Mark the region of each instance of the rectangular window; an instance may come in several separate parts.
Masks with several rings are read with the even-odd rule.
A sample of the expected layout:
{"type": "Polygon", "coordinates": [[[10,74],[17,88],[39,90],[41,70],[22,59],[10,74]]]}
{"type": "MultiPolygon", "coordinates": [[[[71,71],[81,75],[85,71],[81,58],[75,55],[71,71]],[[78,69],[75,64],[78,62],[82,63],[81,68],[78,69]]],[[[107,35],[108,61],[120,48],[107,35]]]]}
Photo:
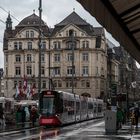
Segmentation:
{"type": "Polygon", "coordinates": [[[9,75],[8,74],[8,68],[6,66],[6,71],[5,76],[9,75]]]}
{"type": "Polygon", "coordinates": [[[22,48],[22,42],[19,42],[18,46],[19,48],[17,49],[21,50],[22,48]]]}
{"type": "Polygon", "coordinates": [[[21,62],[21,56],[20,55],[16,55],[15,58],[16,63],[17,62],[21,62]]]}
{"type": "Polygon", "coordinates": [[[15,74],[16,76],[20,76],[21,72],[21,68],[20,67],[16,67],[15,70],[15,74]]]}
{"type": "Polygon", "coordinates": [[[96,67],[96,75],[98,75],[98,67],[96,67]]]}
{"type": "Polygon", "coordinates": [[[67,74],[70,75],[72,74],[72,71],[74,75],[75,73],[75,66],[72,70],[72,66],[68,66],[67,69],[67,74]]]}
{"type": "Polygon", "coordinates": [[[54,61],[56,62],[60,62],[60,54],[54,54],[54,61]]]}
{"type": "Polygon", "coordinates": [[[17,42],[14,42],[14,49],[17,50],[18,50],[18,46],[17,42]]]}
{"type": "MultiPolygon", "coordinates": [[[[66,82],[66,86],[67,88],[71,88],[72,86],[72,82],[71,80],[67,81],[66,82]]],[[[77,87],[77,83],[78,82],[74,81],[74,85],[73,86],[76,87],[77,87]]]]}
{"type": "Polygon", "coordinates": [[[88,75],[88,66],[83,66],[82,73],[84,75],[88,75]]]}
{"type": "Polygon", "coordinates": [[[57,41],[53,42],[54,49],[61,49],[61,45],[60,41],[57,41]]]}
{"type": "Polygon", "coordinates": [[[5,61],[7,64],[8,60],[8,55],[5,55],[5,61]]]}
{"type": "Polygon", "coordinates": [[[44,40],[41,44],[41,49],[46,49],[46,42],[44,40]]]}
{"type": "Polygon", "coordinates": [[[68,61],[72,61],[72,53],[68,53],[68,57],[67,55],[68,61]]]}
{"type": "Polygon", "coordinates": [[[89,41],[83,41],[82,43],[82,47],[83,49],[88,48],[89,48],[89,41]]]}
{"type": "Polygon", "coordinates": [[[96,48],[100,48],[101,46],[101,36],[98,36],[96,39],[96,48]]]}
{"type": "Polygon", "coordinates": [[[67,49],[72,49],[72,42],[68,42],[66,43],[67,49]]]}
{"type": "Polygon", "coordinates": [[[32,75],[32,67],[31,66],[27,66],[27,75],[32,75]]]}
{"type": "Polygon", "coordinates": [[[15,89],[18,83],[17,81],[14,81],[14,87],[15,89]]]}
{"type": "Polygon", "coordinates": [[[84,61],[88,61],[88,53],[83,53],[82,56],[82,60],[84,61]]]}
{"type": "Polygon", "coordinates": [[[28,42],[28,50],[31,50],[32,48],[32,42],[28,42]]]}
{"type": "Polygon", "coordinates": [[[27,62],[31,62],[32,60],[32,55],[31,54],[27,54],[27,62]]]}
{"type": "Polygon", "coordinates": [[[33,38],[34,38],[34,31],[30,31],[30,37],[33,38]]]}
{"type": "Polygon", "coordinates": [[[45,62],[45,54],[41,54],[41,62],[45,62]]]}
{"type": "Polygon", "coordinates": [[[22,42],[14,42],[14,49],[17,50],[21,50],[22,48],[22,42]]]}
{"type": "Polygon", "coordinates": [[[66,87],[70,88],[71,86],[72,88],[72,84],[71,80],[67,81],[66,82],[66,87]]]}
{"type": "Polygon", "coordinates": [[[44,79],[42,82],[42,88],[46,88],[46,81],[44,79]]]}
{"type": "Polygon", "coordinates": [[[60,80],[54,80],[53,82],[55,87],[62,87],[62,81],[60,80]]]}
{"type": "Polygon", "coordinates": [[[26,31],[26,38],[29,38],[29,31],[26,31]]]}
{"type": "Polygon", "coordinates": [[[90,87],[90,81],[88,80],[82,80],[81,83],[81,87],[85,87],[86,88],[90,87]]]}
{"type": "Polygon", "coordinates": [[[45,69],[43,65],[41,68],[41,75],[44,75],[45,73],[45,69]]]}
{"type": "Polygon", "coordinates": [[[54,75],[60,75],[60,67],[55,67],[54,70],[54,75]]]}

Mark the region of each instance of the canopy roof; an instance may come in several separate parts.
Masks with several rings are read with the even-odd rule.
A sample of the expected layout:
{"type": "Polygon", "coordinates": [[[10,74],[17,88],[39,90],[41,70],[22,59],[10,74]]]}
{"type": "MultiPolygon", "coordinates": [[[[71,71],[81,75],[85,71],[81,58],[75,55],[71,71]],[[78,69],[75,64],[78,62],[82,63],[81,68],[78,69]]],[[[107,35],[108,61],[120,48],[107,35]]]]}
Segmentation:
{"type": "Polygon", "coordinates": [[[84,8],[93,16],[94,16],[101,25],[106,28],[106,30],[112,34],[112,35],[132,56],[133,57],[140,63],[140,0],[76,0],[81,3],[84,8]]]}

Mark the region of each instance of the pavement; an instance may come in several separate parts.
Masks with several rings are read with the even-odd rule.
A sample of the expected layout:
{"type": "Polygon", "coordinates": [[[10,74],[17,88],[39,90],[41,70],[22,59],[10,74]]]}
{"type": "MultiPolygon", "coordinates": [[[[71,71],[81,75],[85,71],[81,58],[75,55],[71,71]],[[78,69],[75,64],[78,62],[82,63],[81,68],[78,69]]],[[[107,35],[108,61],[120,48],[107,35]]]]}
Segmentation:
{"type": "Polygon", "coordinates": [[[5,126],[0,124],[0,133],[6,132],[19,130],[24,129],[32,128],[32,127],[38,126],[37,122],[35,125],[36,126],[33,126],[31,122],[25,122],[24,124],[22,123],[9,123],[5,125],[5,126]]]}
{"type": "MultiPolygon", "coordinates": [[[[137,129],[135,126],[131,126],[130,122],[122,126],[122,128],[114,133],[106,133],[105,128],[105,124],[104,120],[102,121],[93,123],[92,121],[88,124],[92,124],[87,126],[87,124],[82,126],[82,125],[77,129],[73,130],[75,129],[72,128],[71,132],[70,129],[64,133],[59,133],[59,135],[55,137],[55,140],[57,139],[58,140],[86,140],[84,139],[89,140],[140,140],[140,124],[139,122],[139,126],[137,129]]],[[[0,133],[13,131],[18,130],[31,128],[33,127],[31,123],[32,122],[27,122],[23,125],[22,123],[14,124],[8,124],[5,126],[1,126],[0,124],[0,133]]],[[[38,124],[35,125],[38,126],[38,124]]],[[[67,127],[64,128],[67,129],[67,127]]]]}
{"type": "Polygon", "coordinates": [[[53,140],[55,139],[56,140],[140,140],[140,123],[138,128],[134,128],[136,127],[134,126],[131,127],[130,123],[128,123],[122,126],[122,128],[114,133],[106,133],[105,128],[105,122],[103,121],[95,123],[93,123],[92,121],[90,125],[81,126],[80,128],[69,130],[68,132],[59,134],[57,137],[53,138],[53,140]]]}

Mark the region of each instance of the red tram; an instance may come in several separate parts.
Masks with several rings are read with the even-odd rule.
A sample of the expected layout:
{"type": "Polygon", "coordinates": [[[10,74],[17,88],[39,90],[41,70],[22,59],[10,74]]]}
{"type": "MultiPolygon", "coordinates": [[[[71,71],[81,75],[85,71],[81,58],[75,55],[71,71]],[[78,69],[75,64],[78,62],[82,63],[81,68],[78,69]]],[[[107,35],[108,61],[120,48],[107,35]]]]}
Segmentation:
{"type": "Polygon", "coordinates": [[[61,91],[57,91],[47,90],[46,91],[42,91],[40,95],[39,106],[40,116],[39,121],[40,125],[44,125],[45,126],[49,125],[58,126],[75,122],[75,121],[77,122],[95,118],[99,117],[103,117],[104,111],[104,105],[103,101],[99,99],[95,99],[81,96],[77,95],[74,96],[74,94],[69,93],[61,91]]]}

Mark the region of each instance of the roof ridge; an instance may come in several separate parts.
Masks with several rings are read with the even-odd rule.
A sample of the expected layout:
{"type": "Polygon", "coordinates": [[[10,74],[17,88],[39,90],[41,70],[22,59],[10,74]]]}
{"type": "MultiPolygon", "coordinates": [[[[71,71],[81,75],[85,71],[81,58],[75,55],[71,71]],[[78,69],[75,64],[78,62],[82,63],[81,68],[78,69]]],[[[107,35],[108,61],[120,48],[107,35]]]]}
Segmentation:
{"type": "Polygon", "coordinates": [[[82,18],[74,11],[72,13],[65,18],[59,23],[54,26],[64,26],[70,23],[72,23],[76,25],[89,25],[89,23],[88,23],[82,18]]]}

